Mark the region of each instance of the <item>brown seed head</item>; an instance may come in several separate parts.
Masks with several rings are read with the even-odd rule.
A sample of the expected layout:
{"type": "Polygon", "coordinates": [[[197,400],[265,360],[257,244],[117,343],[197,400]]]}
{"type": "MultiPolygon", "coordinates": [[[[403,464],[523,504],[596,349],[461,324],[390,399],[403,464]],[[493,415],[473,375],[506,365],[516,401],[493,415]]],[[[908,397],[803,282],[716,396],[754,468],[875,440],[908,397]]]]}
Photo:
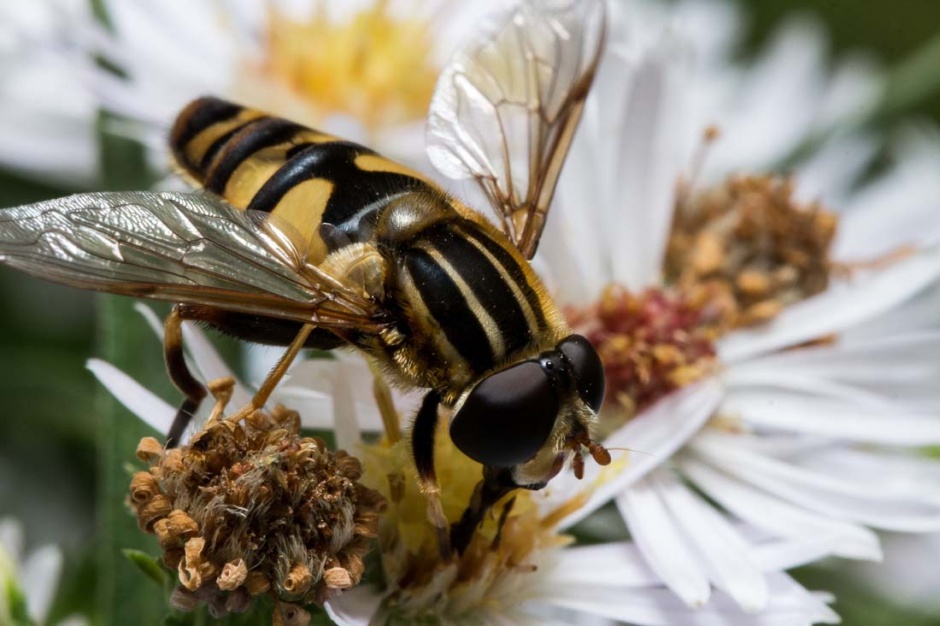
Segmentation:
{"type": "Polygon", "coordinates": [[[794,199],[792,180],[769,176],[734,176],[723,184],[681,203],[676,209],[665,262],[665,280],[693,300],[708,303],[719,314],[714,317],[719,332],[762,323],[774,318],[784,307],[821,292],[827,288],[832,267],[829,252],[837,227],[837,217],[816,204],[801,204],[794,199]]]}
{"type": "Polygon", "coordinates": [[[207,604],[213,616],[245,611],[254,597],[269,591],[282,600],[298,604],[320,603],[360,581],[364,567],[361,561],[378,529],[379,513],[384,510],[385,500],[379,493],[357,482],[363,471],[358,460],[344,452],[330,453],[323,441],[299,436],[300,416],[279,406],[269,413],[257,411],[244,420],[235,421],[222,417],[230,386],[216,384],[219,400],[212,417],[187,446],[146,456],[152,467],[146,472],[138,472],[132,480],[129,500],[143,530],[156,535],[164,551],[163,562],[178,573],[180,585],[172,598],[175,607],[188,610],[200,603],[207,604]],[[348,577],[340,582],[339,570],[348,577]]]}

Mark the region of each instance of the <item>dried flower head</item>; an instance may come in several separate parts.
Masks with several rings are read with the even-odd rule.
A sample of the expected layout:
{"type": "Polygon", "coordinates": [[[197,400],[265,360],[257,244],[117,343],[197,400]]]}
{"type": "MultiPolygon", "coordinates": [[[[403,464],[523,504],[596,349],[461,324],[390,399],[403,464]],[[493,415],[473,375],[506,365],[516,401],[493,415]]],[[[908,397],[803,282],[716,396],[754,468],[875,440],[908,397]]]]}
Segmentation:
{"type": "Polygon", "coordinates": [[[695,301],[710,302],[721,309],[720,331],[761,323],[776,316],[784,307],[824,291],[827,287],[832,266],[829,255],[837,224],[837,217],[815,203],[804,205],[794,200],[792,180],[767,175],[733,176],[723,184],[690,198],[677,206],[666,254],[664,279],[695,301]]]}
{"type": "Polygon", "coordinates": [[[444,421],[436,436],[435,457],[439,477],[444,488],[440,494],[440,509],[429,505],[428,496],[421,492],[405,439],[392,445],[385,442],[364,447],[362,457],[366,469],[365,479],[388,498],[389,509],[380,521],[378,542],[385,582],[384,601],[372,623],[391,624],[437,623],[492,623],[501,619],[510,624],[524,602],[538,593],[539,566],[554,550],[571,542],[555,530],[557,519],[550,519],[539,513],[530,491],[518,490],[497,504],[474,533],[467,548],[460,554],[442,554],[442,540],[450,526],[458,522],[471,499],[482,474],[482,467],[465,456],[452,445],[444,421]]]}
{"type": "MultiPolygon", "coordinates": [[[[258,410],[241,420],[222,417],[234,383],[230,378],[209,385],[218,402],[206,425],[186,446],[165,451],[150,438],[143,439],[137,454],[151,469],[134,474],[130,489],[130,503],[143,530],[157,536],[166,566],[178,572],[179,583],[170,601],[178,609],[191,610],[204,601],[215,616],[247,610],[255,596],[269,592],[279,602],[317,605],[359,582],[364,569],[362,558],[377,532],[379,516],[386,506],[383,496],[359,483],[362,472],[360,461],[342,451],[330,452],[322,440],[299,436],[299,414],[279,406],[269,413],[258,410]]],[[[287,606],[290,612],[304,614],[299,607],[287,606]]]]}
{"type": "Polygon", "coordinates": [[[663,396],[708,374],[715,361],[715,349],[712,342],[716,335],[714,324],[718,311],[706,302],[694,301],[682,294],[659,288],[649,288],[635,295],[616,283],[605,288],[598,303],[582,309],[570,308],[565,312],[573,328],[588,338],[596,348],[604,364],[607,383],[607,417],[631,417],[663,396]]]}

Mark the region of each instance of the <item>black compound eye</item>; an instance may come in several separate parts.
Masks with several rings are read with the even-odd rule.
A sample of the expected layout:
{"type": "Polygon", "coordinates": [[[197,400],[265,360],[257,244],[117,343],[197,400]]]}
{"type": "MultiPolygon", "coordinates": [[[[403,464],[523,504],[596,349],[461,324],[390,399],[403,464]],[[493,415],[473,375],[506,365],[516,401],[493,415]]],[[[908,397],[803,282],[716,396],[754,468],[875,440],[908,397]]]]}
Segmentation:
{"type": "Polygon", "coordinates": [[[525,461],[536,454],[548,438],[554,425],[559,408],[558,396],[551,381],[537,362],[527,361],[500,371],[486,378],[473,389],[452,420],[450,427],[450,435],[455,445],[467,456],[487,466],[509,467],[525,461]]]}
{"type": "Polygon", "coordinates": [[[570,335],[557,346],[570,363],[573,375],[579,394],[584,402],[590,406],[595,413],[599,411],[604,399],[606,383],[603,365],[597,352],[588,340],[580,335],[570,335]]]}

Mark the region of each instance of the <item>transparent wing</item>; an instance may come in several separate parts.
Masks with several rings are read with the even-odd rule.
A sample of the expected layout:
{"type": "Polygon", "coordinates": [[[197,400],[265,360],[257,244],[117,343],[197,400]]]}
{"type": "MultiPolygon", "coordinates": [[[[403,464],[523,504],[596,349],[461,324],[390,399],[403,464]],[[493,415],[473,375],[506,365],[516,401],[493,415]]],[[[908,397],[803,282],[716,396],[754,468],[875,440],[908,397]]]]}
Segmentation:
{"type": "Polygon", "coordinates": [[[283,318],[332,327],[367,327],[376,323],[379,312],[363,292],[305,262],[302,239],[287,226],[274,220],[267,214],[237,210],[215,196],[205,193],[114,192],[81,194],[0,211],[0,262],[43,278],[68,285],[126,295],[217,306],[233,311],[283,318]]]}
{"type": "Polygon", "coordinates": [[[605,37],[604,0],[528,0],[504,17],[487,35],[457,52],[439,79],[431,105],[428,132],[428,155],[436,168],[451,179],[476,178],[496,211],[503,230],[528,259],[535,253],[553,193],[599,61],[605,37]]]}

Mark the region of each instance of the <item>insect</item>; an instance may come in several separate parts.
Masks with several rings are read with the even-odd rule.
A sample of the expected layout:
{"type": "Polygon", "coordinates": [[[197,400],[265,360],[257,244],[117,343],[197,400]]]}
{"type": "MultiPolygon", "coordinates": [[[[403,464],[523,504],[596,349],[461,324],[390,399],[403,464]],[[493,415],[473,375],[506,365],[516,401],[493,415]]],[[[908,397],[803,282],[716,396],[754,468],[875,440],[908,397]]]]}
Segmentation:
{"type": "Polygon", "coordinates": [[[584,449],[603,465],[611,458],[589,435],[604,394],[604,372],[598,355],[585,338],[572,333],[529,264],[537,248],[560,172],[596,71],[604,41],[603,0],[530,0],[514,9],[486,35],[457,52],[441,76],[430,108],[428,153],[433,164],[450,178],[474,178],[497,214],[497,226],[423,176],[364,147],[240,105],[209,97],[194,101],[178,115],[169,142],[177,167],[202,190],[189,193],[123,192],[82,194],[6,210],[0,213],[0,259],[5,264],[67,285],[176,303],[166,322],[165,355],[170,377],[185,397],[167,441],[174,445],[207,392],[183,361],[181,322],[193,320],[247,341],[289,347],[252,402],[259,408],[300,349],[351,346],[361,351],[400,387],[428,389],[413,424],[412,448],[419,475],[426,485],[435,487],[434,436],[440,413],[447,413],[455,446],[484,466],[484,478],[457,534],[466,535],[495,501],[513,488],[540,489],[571,459],[576,472],[582,472],[584,449]]]}

